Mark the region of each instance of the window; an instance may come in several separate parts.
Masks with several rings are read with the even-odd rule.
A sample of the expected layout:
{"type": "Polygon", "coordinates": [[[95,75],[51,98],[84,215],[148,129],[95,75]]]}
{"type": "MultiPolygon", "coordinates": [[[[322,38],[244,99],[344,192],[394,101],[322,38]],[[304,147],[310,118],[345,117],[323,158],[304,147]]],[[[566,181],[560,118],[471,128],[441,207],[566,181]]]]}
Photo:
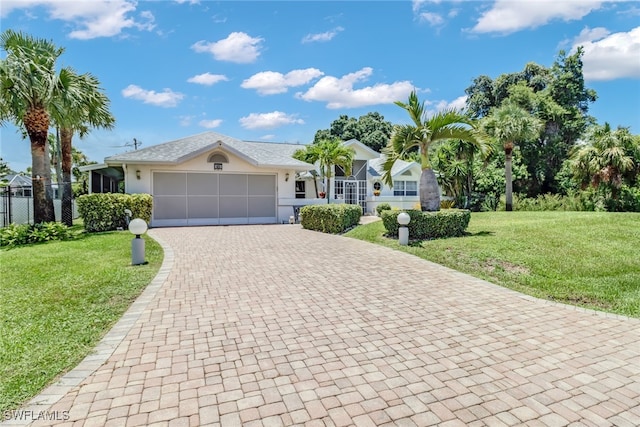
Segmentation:
{"type": "Polygon", "coordinates": [[[394,181],[394,196],[417,196],[417,181],[394,181]]]}
{"type": "MultiPolygon", "coordinates": [[[[210,163],[228,163],[228,159],[224,154],[220,153],[213,153],[208,157],[207,162],[210,163]]],[[[219,168],[222,169],[222,167],[219,168]]]]}
{"type": "Polygon", "coordinates": [[[376,181],[373,186],[374,190],[379,191],[381,190],[382,186],[382,184],[378,181],[376,181]]]}
{"type": "Polygon", "coordinates": [[[306,198],[306,185],[305,181],[296,181],[295,184],[295,198],[298,199],[302,199],[306,198]]]}

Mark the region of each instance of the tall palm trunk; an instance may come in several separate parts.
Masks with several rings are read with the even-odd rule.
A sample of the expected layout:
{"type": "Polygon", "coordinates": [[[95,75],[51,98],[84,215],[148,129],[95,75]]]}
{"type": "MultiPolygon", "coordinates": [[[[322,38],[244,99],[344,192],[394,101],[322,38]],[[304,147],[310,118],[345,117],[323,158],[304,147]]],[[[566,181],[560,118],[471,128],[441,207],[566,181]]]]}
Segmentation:
{"type": "Polygon", "coordinates": [[[62,194],[62,198],[61,221],[68,226],[72,226],[73,219],[72,204],[72,187],[71,183],[72,167],[72,144],[73,130],[64,128],[60,130],[62,161],[62,175],[63,179],[62,194]]]}
{"type": "Polygon", "coordinates": [[[440,193],[435,171],[431,168],[426,168],[422,170],[420,181],[420,203],[422,211],[440,211],[440,193]]]}
{"type": "Polygon", "coordinates": [[[44,108],[32,107],[25,113],[23,121],[30,140],[32,159],[32,186],[34,218],[34,223],[49,222],[55,221],[55,217],[51,187],[51,170],[50,166],[47,140],[50,120],[47,112],[44,108]]]}
{"type": "Polygon", "coordinates": [[[505,176],[506,186],[505,190],[506,202],[506,211],[513,211],[512,198],[512,157],[513,143],[509,142],[504,145],[505,153],[505,176]]]}

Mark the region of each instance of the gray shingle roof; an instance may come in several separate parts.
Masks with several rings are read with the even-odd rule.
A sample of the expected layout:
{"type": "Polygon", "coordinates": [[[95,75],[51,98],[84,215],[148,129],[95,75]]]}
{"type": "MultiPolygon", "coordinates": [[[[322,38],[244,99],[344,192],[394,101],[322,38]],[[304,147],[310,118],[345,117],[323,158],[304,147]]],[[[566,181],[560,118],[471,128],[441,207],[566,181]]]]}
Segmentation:
{"type": "Polygon", "coordinates": [[[218,147],[224,148],[236,154],[255,166],[262,167],[288,167],[293,169],[306,170],[312,169],[313,165],[297,160],[291,157],[296,150],[305,147],[303,145],[295,144],[244,141],[214,132],[206,132],[200,134],[112,156],[106,158],[105,163],[112,164],[131,163],[142,164],[146,163],[161,164],[179,164],[218,147]]]}

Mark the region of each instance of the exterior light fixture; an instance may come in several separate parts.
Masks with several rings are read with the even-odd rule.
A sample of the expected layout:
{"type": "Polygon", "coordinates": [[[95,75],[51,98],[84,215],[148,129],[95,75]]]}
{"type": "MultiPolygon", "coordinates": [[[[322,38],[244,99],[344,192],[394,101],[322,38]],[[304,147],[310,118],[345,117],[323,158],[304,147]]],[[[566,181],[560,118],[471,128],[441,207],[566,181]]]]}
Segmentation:
{"type": "Polygon", "coordinates": [[[399,237],[399,244],[404,246],[408,245],[409,236],[408,225],[410,221],[410,216],[406,212],[402,212],[397,216],[397,220],[400,226],[398,231],[399,237]]]}
{"type": "Polygon", "coordinates": [[[145,257],[145,241],[141,237],[147,230],[147,224],[144,220],[139,218],[136,218],[130,221],[128,228],[131,233],[135,235],[135,237],[132,241],[131,245],[132,259],[132,265],[139,265],[146,264],[145,257]]]}
{"type": "Polygon", "coordinates": [[[290,176],[289,172],[286,172],[285,175],[285,181],[289,182],[288,181],[290,176]]]}
{"type": "Polygon", "coordinates": [[[141,178],[141,172],[140,170],[136,170],[136,177],[139,181],[141,178]]]}

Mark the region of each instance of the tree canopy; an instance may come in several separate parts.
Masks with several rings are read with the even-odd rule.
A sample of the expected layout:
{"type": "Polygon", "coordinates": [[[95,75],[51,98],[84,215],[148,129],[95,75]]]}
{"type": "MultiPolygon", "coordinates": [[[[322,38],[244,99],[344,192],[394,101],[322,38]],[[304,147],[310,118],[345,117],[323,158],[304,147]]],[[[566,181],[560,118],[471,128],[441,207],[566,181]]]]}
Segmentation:
{"type": "Polygon", "coordinates": [[[365,115],[361,116],[357,119],[346,115],[342,115],[337,119],[332,122],[330,128],[317,131],[314,138],[314,143],[324,139],[335,137],[343,141],[354,139],[358,140],[372,149],[379,152],[386,146],[393,129],[393,125],[389,122],[384,120],[383,116],[376,112],[370,112],[365,115]]]}

